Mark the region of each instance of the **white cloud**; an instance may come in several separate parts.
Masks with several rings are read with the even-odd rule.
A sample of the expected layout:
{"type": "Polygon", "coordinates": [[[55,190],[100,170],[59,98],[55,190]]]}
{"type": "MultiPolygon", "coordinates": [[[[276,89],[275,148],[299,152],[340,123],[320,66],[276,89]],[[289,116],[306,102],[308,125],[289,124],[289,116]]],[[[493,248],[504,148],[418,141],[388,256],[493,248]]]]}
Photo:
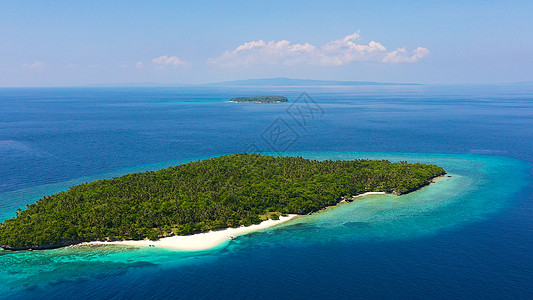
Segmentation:
{"type": "Polygon", "coordinates": [[[34,63],[30,64],[23,64],[22,67],[25,68],[40,68],[44,66],[44,63],[39,61],[35,61],[34,63]]]}
{"type": "Polygon", "coordinates": [[[143,66],[144,65],[142,61],[140,61],[136,63],[135,66],[137,68],[142,68],[143,66]]]}
{"type": "Polygon", "coordinates": [[[188,64],[179,58],[175,56],[173,56],[169,57],[168,55],[164,55],[153,59],[152,62],[155,64],[159,65],[158,69],[162,69],[166,66],[171,66],[176,67],[185,66],[188,64]]]}
{"type": "Polygon", "coordinates": [[[402,47],[403,48],[399,48],[394,51],[387,53],[387,54],[383,60],[383,62],[387,63],[388,62],[394,63],[409,62],[414,62],[425,56],[429,55],[429,51],[427,48],[419,47],[414,50],[413,50],[411,55],[408,54],[406,48],[402,47]]]}
{"type": "Polygon", "coordinates": [[[340,39],[329,42],[320,46],[316,46],[309,43],[302,44],[298,43],[294,44],[286,40],[266,42],[262,40],[247,42],[230,51],[226,51],[216,58],[210,58],[207,63],[220,66],[241,66],[261,64],[271,64],[294,65],[300,64],[330,66],[337,66],[344,65],[355,62],[413,62],[425,56],[429,53],[428,49],[420,47],[413,51],[413,55],[409,56],[405,54],[405,48],[400,48],[387,54],[387,48],[377,41],[372,41],[367,44],[360,44],[356,42],[360,37],[359,31],[340,39]]]}

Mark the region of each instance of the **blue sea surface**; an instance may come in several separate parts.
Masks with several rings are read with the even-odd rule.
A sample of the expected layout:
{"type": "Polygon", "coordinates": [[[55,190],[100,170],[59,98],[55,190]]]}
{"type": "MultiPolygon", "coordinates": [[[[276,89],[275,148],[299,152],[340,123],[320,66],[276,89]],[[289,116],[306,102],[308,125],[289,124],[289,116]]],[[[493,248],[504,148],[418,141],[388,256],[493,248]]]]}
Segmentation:
{"type": "Polygon", "coordinates": [[[52,250],[13,252],[0,250],[0,298],[191,298],[328,299],[379,298],[533,298],[533,201],[531,167],[533,161],[533,85],[504,85],[500,86],[434,86],[264,87],[94,88],[0,88],[0,220],[14,217],[17,209],[76,184],[138,171],[154,170],[194,160],[231,153],[251,151],[277,155],[296,155],[314,159],[347,159],[362,158],[431,163],[443,166],[451,176],[437,179],[436,183],[408,195],[370,195],[310,216],[300,217],[278,226],[246,235],[212,250],[192,252],[155,248],[140,248],[121,246],[78,246],[52,250]],[[229,103],[233,96],[286,95],[292,102],[276,104],[229,103]]]}

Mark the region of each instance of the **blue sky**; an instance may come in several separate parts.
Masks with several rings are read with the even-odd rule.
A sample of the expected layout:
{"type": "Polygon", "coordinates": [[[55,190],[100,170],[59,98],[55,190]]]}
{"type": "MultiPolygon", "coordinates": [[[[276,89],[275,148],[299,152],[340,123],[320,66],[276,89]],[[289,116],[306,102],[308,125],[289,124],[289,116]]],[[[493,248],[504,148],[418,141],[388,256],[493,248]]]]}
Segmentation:
{"type": "Polygon", "coordinates": [[[432,83],[495,83],[533,80],[533,1],[289,1],[130,1],[16,1],[0,0],[0,86],[65,86],[106,83],[156,82],[161,83],[200,83],[253,78],[284,77],[314,79],[432,83]]]}

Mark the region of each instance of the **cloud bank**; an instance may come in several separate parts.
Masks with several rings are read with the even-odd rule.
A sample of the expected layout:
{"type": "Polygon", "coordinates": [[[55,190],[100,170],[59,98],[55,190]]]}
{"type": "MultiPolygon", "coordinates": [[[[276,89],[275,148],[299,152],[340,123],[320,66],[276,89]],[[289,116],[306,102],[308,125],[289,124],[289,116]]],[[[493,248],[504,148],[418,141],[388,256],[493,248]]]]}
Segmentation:
{"type": "MultiPolygon", "coordinates": [[[[179,67],[188,65],[188,64],[176,56],[173,56],[163,55],[152,60],[153,63],[159,66],[159,68],[163,68],[167,66],[179,67]]],[[[137,65],[137,67],[142,67],[142,65],[137,65]]]]}
{"type": "Polygon", "coordinates": [[[410,62],[414,62],[425,56],[429,55],[429,51],[427,48],[419,47],[413,50],[411,54],[408,54],[406,48],[402,47],[397,49],[394,51],[388,53],[383,60],[383,62],[388,63],[388,62],[393,63],[410,62]]]}
{"type": "Polygon", "coordinates": [[[286,40],[266,42],[262,40],[247,42],[230,51],[226,51],[216,58],[210,58],[207,63],[224,67],[269,64],[292,65],[302,65],[339,66],[357,62],[403,63],[412,63],[428,55],[429,51],[427,48],[419,47],[409,53],[405,47],[388,52],[386,47],[377,41],[372,41],[367,44],[358,44],[356,41],[361,37],[358,31],[341,39],[335,40],[319,46],[316,46],[309,43],[302,44],[298,43],[292,43],[286,40]]]}

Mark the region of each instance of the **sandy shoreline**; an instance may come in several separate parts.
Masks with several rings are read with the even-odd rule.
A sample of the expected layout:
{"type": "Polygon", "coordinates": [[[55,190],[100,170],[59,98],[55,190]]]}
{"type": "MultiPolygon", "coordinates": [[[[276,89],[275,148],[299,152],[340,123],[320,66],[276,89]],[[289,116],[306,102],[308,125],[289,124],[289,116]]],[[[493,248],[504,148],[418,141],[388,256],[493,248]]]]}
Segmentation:
{"type": "MultiPolygon", "coordinates": [[[[197,250],[204,250],[216,247],[224,243],[229,241],[234,237],[248,233],[275,226],[288,221],[300,215],[295,214],[291,214],[286,216],[280,216],[279,220],[266,220],[261,223],[245,227],[231,228],[186,236],[175,236],[163,238],[156,241],[146,240],[131,240],[107,242],[96,241],[82,244],[83,245],[123,245],[147,247],[150,246],[192,251],[197,250]]],[[[384,192],[367,192],[354,197],[360,197],[368,195],[387,194],[384,192]]]]}
{"type": "Polygon", "coordinates": [[[215,231],[186,236],[174,236],[160,239],[156,241],[146,240],[131,240],[107,242],[94,242],[84,243],[84,245],[115,245],[148,246],[152,245],[155,247],[169,248],[183,250],[203,250],[216,247],[232,239],[232,236],[236,237],[243,234],[275,226],[290,220],[297,216],[296,214],[291,214],[286,216],[280,216],[279,220],[266,220],[261,223],[245,227],[229,228],[223,230],[215,231]]]}
{"type": "Polygon", "coordinates": [[[355,197],[359,197],[369,195],[388,194],[385,192],[365,192],[367,193],[360,194],[355,196],[355,197]]]}

